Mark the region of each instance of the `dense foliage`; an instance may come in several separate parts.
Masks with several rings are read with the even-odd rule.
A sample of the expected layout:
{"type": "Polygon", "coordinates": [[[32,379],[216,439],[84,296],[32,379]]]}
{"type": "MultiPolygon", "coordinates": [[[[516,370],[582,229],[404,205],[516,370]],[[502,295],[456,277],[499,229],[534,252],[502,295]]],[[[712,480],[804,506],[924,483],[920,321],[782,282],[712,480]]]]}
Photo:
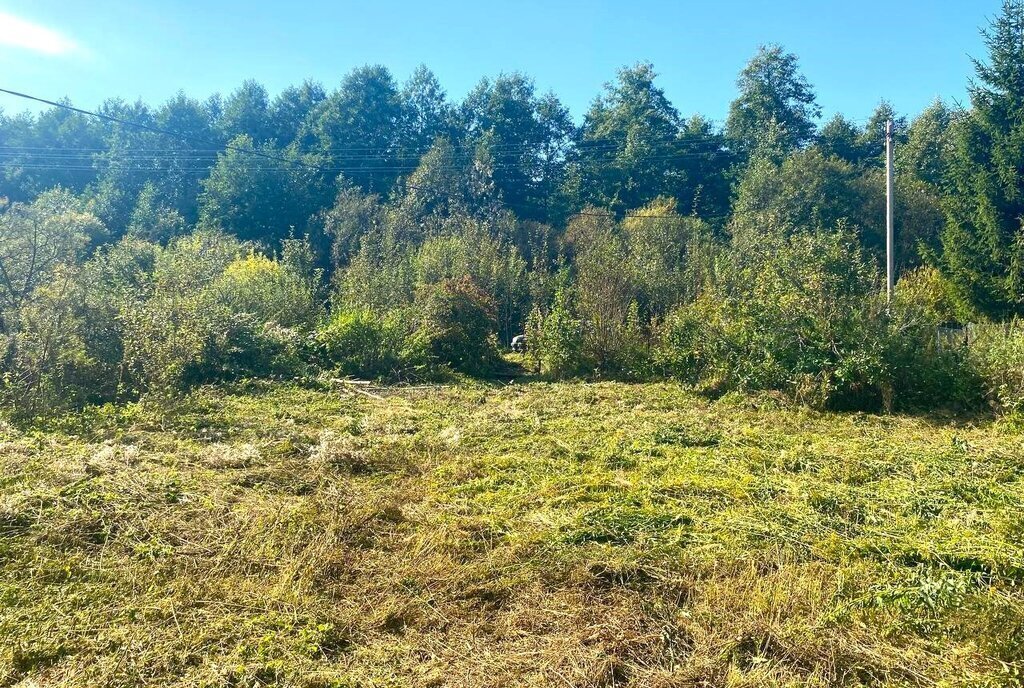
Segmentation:
{"type": "Polygon", "coordinates": [[[487,376],[502,368],[500,350],[525,331],[530,348],[522,364],[551,377],[679,378],[712,389],[777,389],[816,405],[865,409],[975,403],[983,397],[1012,410],[1024,399],[1017,363],[1022,339],[1018,325],[978,327],[976,337],[944,337],[938,327],[949,322],[1009,322],[1024,314],[1024,80],[1024,1],[1008,0],[986,34],[990,55],[977,63],[970,110],[954,113],[939,101],[909,123],[884,102],[865,124],[837,116],[820,127],[815,93],[794,55],[775,45],[764,46],[741,73],[725,125],[680,113],[663,92],[649,63],[622,69],[577,125],[555,95],[540,93],[522,73],[486,79],[456,104],[424,66],[402,85],[381,65],[356,69],[331,92],[310,81],[272,96],[256,81],[202,102],[181,94],[159,107],[109,100],[100,112],[146,128],[103,121],[57,107],[38,114],[0,115],[0,358],[6,404],[21,415],[147,394],[168,396],[209,380],[327,373],[408,381],[450,372],[487,376]],[[898,264],[904,280],[891,306],[880,296],[884,247],[884,122],[898,127],[898,264]]]}

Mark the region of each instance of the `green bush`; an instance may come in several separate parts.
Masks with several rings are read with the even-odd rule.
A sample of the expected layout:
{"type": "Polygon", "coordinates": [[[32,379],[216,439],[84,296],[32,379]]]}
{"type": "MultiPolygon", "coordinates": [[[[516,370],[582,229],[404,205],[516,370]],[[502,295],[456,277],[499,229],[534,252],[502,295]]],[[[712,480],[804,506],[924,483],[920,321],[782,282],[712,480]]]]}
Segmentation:
{"type": "Polygon", "coordinates": [[[482,227],[464,218],[455,229],[455,233],[429,238],[418,248],[413,261],[417,283],[421,285],[435,284],[444,280],[468,277],[493,301],[499,339],[506,344],[521,331],[529,308],[528,295],[527,265],[514,246],[494,238],[482,227]]]}
{"type": "Polygon", "coordinates": [[[200,351],[182,370],[176,388],[183,389],[199,384],[221,380],[234,380],[256,377],[275,378],[296,377],[306,372],[306,337],[298,329],[284,327],[273,321],[262,321],[250,314],[233,312],[221,304],[214,304],[205,312],[211,317],[195,321],[208,328],[200,351]]]}
{"type": "Polygon", "coordinates": [[[104,372],[100,363],[90,356],[81,334],[83,321],[77,307],[82,295],[78,279],[78,269],[73,266],[58,266],[52,273],[53,281],[36,289],[18,313],[18,330],[9,337],[4,379],[4,396],[17,415],[28,416],[43,414],[66,405],[80,405],[95,399],[95,394],[104,389],[104,372]]]}
{"type": "Polygon", "coordinates": [[[937,325],[957,320],[956,306],[951,294],[951,288],[948,282],[937,269],[929,267],[921,267],[901,275],[894,293],[895,307],[905,310],[914,309],[920,318],[924,318],[927,322],[937,325]]]}
{"type": "Polygon", "coordinates": [[[781,389],[813,404],[826,405],[840,395],[849,397],[862,394],[865,383],[878,382],[877,344],[865,342],[865,337],[874,339],[870,318],[877,291],[876,275],[851,236],[840,233],[811,233],[786,237],[769,230],[763,236],[744,238],[720,265],[715,283],[694,303],[694,316],[707,325],[698,349],[706,358],[698,363],[732,389],[781,389]]]}
{"type": "Polygon", "coordinates": [[[318,277],[301,242],[287,243],[280,259],[262,257],[235,239],[213,231],[176,238],[165,247],[130,237],[98,251],[81,265],[55,265],[49,282],[34,289],[17,312],[17,329],[5,335],[4,396],[22,415],[136,396],[145,393],[168,396],[207,381],[259,376],[295,376],[305,371],[307,337],[318,317],[318,277]]]}
{"type": "Polygon", "coordinates": [[[407,334],[402,312],[394,312],[382,318],[365,308],[335,312],[316,333],[316,342],[322,364],[343,374],[357,377],[391,380],[425,376],[429,370],[429,360],[425,341],[420,337],[407,334]]]}
{"type": "Polygon", "coordinates": [[[705,375],[707,362],[714,360],[714,356],[706,351],[705,324],[700,318],[696,309],[688,305],[679,307],[671,313],[659,324],[655,336],[656,341],[653,354],[653,366],[659,375],[693,383],[697,382],[705,375]]]}
{"type": "Polygon", "coordinates": [[[424,337],[430,352],[436,361],[464,373],[478,375],[492,372],[500,359],[497,343],[497,324],[495,304],[488,294],[468,278],[442,280],[436,284],[423,287],[417,296],[418,304],[418,332],[424,337]]]}
{"type": "Polygon", "coordinates": [[[970,362],[966,348],[943,342],[938,335],[938,327],[952,318],[952,308],[944,282],[935,270],[919,269],[903,277],[897,284],[887,321],[884,355],[889,367],[892,388],[898,396],[894,405],[903,408],[976,407],[983,397],[981,379],[970,362]]]}
{"type": "Polygon", "coordinates": [[[641,318],[638,303],[634,301],[629,306],[615,342],[615,346],[604,353],[603,371],[596,371],[613,378],[628,380],[642,380],[650,378],[654,373],[652,351],[647,330],[641,318]]]}
{"type": "Polygon", "coordinates": [[[215,301],[229,307],[233,312],[249,314],[259,324],[271,322],[286,327],[308,328],[313,325],[318,315],[317,286],[314,275],[300,272],[284,261],[275,260],[259,254],[251,253],[249,255],[235,260],[228,264],[212,286],[212,296],[215,301]]]}
{"type": "Polygon", "coordinates": [[[933,302],[923,302],[911,282],[904,296],[887,309],[876,270],[850,235],[840,231],[792,235],[769,234],[737,244],[719,266],[715,281],[694,303],[677,309],[662,326],[655,357],[658,368],[671,375],[723,389],[780,390],[809,405],[840,409],[918,408],[972,402],[971,377],[958,353],[940,350],[935,341],[936,313],[933,302]]]}
{"type": "Polygon", "coordinates": [[[244,255],[244,246],[235,239],[216,232],[201,232],[178,238],[157,253],[146,291],[139,299],[125,303],[120,316],[124,324],[124,368],[131,387],[139,392],[173,395],[189,384],[219,377],[217,360],[238,324],[232,320],[232,313],[215,298],[211,289],[230,264],[244,255]]]}
{"type": "Polygon", "coordinates": [[[990,403],[1008,413],[1019,414],[1024,411],[1024,325],[1019,319],[1003,324],[986,324],[970,327],[969,357],[971,364],[981,379],[984,394],[990,403]]]}
{"type": "Polygon", "coordinates": [[[302,343],[318,316],[318,273],[312,269],[309,254],[302,242],[287,243],[280,260],[258,255],[236,240],[219,233],[201,233],[175,240],[159,254],[153,272],[153,288],[150,298],[131,307],[123,316],[132,324],[126,343],[126,357],[143,390],[167,393],[208,381],[256,376],[291,376],[302,372],[302,343]]]}
{"type": "Polygon", "coordinates": [[[0,372],[2,376],[0,400],[24,416],[43,413],[67,401],[77,404],[89,399],[102,389],[106,378],[99,362],[93,360],[81,335],[84,292],[80,264],[89,247],[106,236],[106,229],[93,213],[91,207],[64,189],[56,188],[39,195],[32,204],[9,203],[0,195],[0,372]]]}
{"type": "Polygon", "coordinates": [[[563,287],[556,291],[553,305],[545,316],[538,309],[532,313],[527,324],[527,336],[528,354],[539,372],[556,379],[565,379],[585,374],[593,369],[593,363],[585,358],[582,323],[573,310],[569,291],[563,287]]]}

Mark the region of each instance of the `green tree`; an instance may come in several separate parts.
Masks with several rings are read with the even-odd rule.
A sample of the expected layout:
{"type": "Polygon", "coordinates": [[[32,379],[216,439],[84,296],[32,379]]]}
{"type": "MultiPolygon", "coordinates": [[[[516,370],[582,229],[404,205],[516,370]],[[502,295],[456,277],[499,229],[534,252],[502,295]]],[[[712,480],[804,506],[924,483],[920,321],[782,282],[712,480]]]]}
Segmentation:
{"type": "Polygon", "coordinates": [[[139,238],[154,242],[164,243],[174,237],[184,234],[187,230],[188,226],[184,218],[179,212],[160,203],[156,187],[152,182],[148,182],[143,188],[139,195],[127,229],[127,234],[139,238]]]}
{"type": "Polygon", "coordinates": [[[317,154],[324,167],[336,173],[342,172],[365,191],[373,193],[387,193],[400,173],[398,156],[400,143],[400,126],[402,119],[402,105],[400,95],[391,73],[382,65],[360,67],[346,76],[338,89],[317,106],[304,125],[299,137],[304,149],[317,154]]]}
{"type": "Polygon", "coordinates": [[[942,189],[945,185],[946,172],[951,163],[952,147],[951,127],[954,120],[953,114],[941,100],[936,100],[913,121],[908,129],[906,141],[896,149],[897,164],[899,169],[935,189],[942,189]]]}
{"type": "Polygon", "coordinates": [[[955,126],[955,141],[950,169],[950,199],[948,205],[948,221],[941,238],[942,253],[939,265],[951,283],[960,308],[965,313],[1001,318],[1024,314],[1024,230],[1020,221],[1024,214],[1024,46],[1024,1],[1005,0],[1001,13],[983,33],[989,52],[988,61],[976,61],[976,78],[970,89],[972,112],[955,126]]]}
{"type": "Polygon", "coordinates": [[[538,96],[533,81],[522,74],[500,75],[492,81],[484,79],[469,93],[459,109],[459,120],[468,144],[475,147],[474,166],[486,168],[498,194],[521,217],[544,221],[549,215],[548,200],[561,183],[562,164],[573,133],[573,124],[567,110],[552,94],[538,96]]]}
{"type": "Polygon", "coordinates": [[[906,141],[907,123],[906,118],[898,115],[890,103],[883,100],[878,106],[866,123],[858,138],[858,159],[854,161],[859,164],[881,168],[885,165],[886,143],[885,130],[887,121],[893,121],[895,149],[901,148],[906,141]]]}
{"type": "Polygon", "coordinates": [[[176,211],[190,224],[198,220],[198,200],[204,170],[215,164],[219,138],[215,131],[210,113],[203,104],[179,92],[154,112],[142,103],[130,104],[116,100],[106,101],[99,111],[106,115],[173,132],[167,135],[119,124],[105,124],[104,151],[96,155],[94,164],[99,171],[98,181],[87,193],[96,200],[96,211],[115,237],[123,235],[129,226],[139,196],[147,185],[152,185],[152,198],[157,205],[176,211]]]}
{"type": "MultiPolygon", "coordinates": [[[[730,230],[734,235],[749,234],[756,236],[778,231],[785,235],[820,230],[832,230],[841,225],[856,234],[862,247],[880,264],[885,260],[885,171],[874,167],[862,168],[849,161],[825,155],[819,147],[793,152],[780,165],[764,157],[752,162],[739,183],[730,230]]],[[[936,194],[911,175],[898,175],[896,185],[896,208],[897,267],[903,269],[921,264],[923,248],[935,245],[943,224],[940,200],[936,194]]]]}
{"type": "Polygon", "coordinates": [[[300,86],[291,86],[282,91],[271,103],[267,111],[268,129],[270,136],[278,147],[286,147],[296,140],[304,122],[326,98],[326,93],[321,84],[307,80],[300,86]]]}
{"type": "Polygon", "coordinates": [[[403,161],[408,162],[423,154],[441,137],[451,138],[454,133],[452,119],[454,114],[445,92],[437,78],[425,65],[419,65],[402,88],[400,95],[402,106],[402,118],[401,127],[403,151],[403,161]]]}
{"type": "Polygon", "coordinates": [[[209,111],[197,100],[180,93],[168,101],[153,114],[156,127],[179,134],[175,136],[149,135],[151,142],[147,146],[163,151],[154,157],[154,166],[158,169],[149,179],[155,186],[155,199],[158,204],[176,212],[188,223],[193,224],[198,220],[198,210],[202,176],[201,170],[210,168],[216,163],[216,156],[213,151],[219,138],[209,111]]]}
{"type": "Polygon", "coordinates": [[[40,195],[32,204],[0,202],[0,333],[10,333],[20,310],[30,301],[38,287],[50,280],[56,270],[61,266],[73,266],[83,254],[88,245],[104,236],[105,228],[88,207],[67,190],[55,189],[40,195]]]}
{"type": "Polygon", "coordinates": [[[244,240],[253,240],[272,243],[288,237],[294,233],[305,234],[311,220],[327,204],[328,193],[318,168],[305,162],[293,148],[283,152],[267,144],[257,148],[248,136],[242,135],[231,142],[231,149],[218,156],[217,164],[203,183],[204,191],[201,198],[200,223],[207,227],[219,227],[244,240]],[[245,151],[252,151],[274,156],[280,160],[256,156],[245,151]]]}
{"type": "MultiPolygon", "coordinates": [[[[124,233],[128,225],[139,194],[147,182],[155,182],[158,174],[155,156],[147,152],[160,148],[163,142],[152,132],[124,125],[112,123],[105,128],[103,146],[104,150],[95,156],[94,164],[100,169],[95,183],[86,191],[86,195],[94,201],[95,212],[115,238],[124,233]]],[[[151,109],[142,102],[128,103],[116,98],[103,102],[98,110],[100,114],[150,126],[157,126],[151,109]]]]}
{"type": "Polygon", "coordinates": [[[257,144],[262,144],[273,136],[269,120],[269,97],[266,88],[254,80],[247,80],[224,101],[221,115],[217,123],[221,138],[226,142],[246,134],[257,144]]]}
{"type": "Polygon", "coordinates": [[[491,182],[490,175],[471,164],[448,139],[442,138],[435,141],[422,157],[417,167],[404,182],[404,192],[389,214],[389,221],[403,239],[417,243],[430,234],[436,234],[451,216],[470,216],[476,211],[486,210],[484,197],[473,192],[479,188],[489,188],[489,184],[477,185],[473,183],[475,175],[484,174],[487,182],[491,182]]]}
{"type": "Polygon", "coordinates": [[[26,112],[10,118],[0,114],[0,167],[0,194],[13,201],[30,202],[40,193],[57,185],[79,193],[95,180],[97,174],[92,165],[93,151],[102,146],[102,132],[93,119],[58,108],[52,108],[35,115],[26,112]]]}
{"type": "MultiPolygon", "coordinates": [[[[660,195],[675,195],[675,178],[679,169],[677,156],[685,147],[680,138],[683,122],[678,112],[654,81],[656,76],[652,64],[642,63],[633,67],[620,70],[615,82],[606,84],[604,93],[596,99],[586,116],[577,150],[579,172],[578,189],[581,205],[588,204],[609,208],[620,213],[643,205],[660,195]]],[[[704,134],[701,124],[696,124],[697,138],[704,134]]],[[[688,204],[694,199],[681,199],[688,204]]]]}
{"type": "Polygon", "coordinates": [[[865,216],[866,189],[859,184],[860,172],[853,163],[834,157],[827,157],[817,147],[795,152],[778,164],[768,158],[754,159],[738,185],[731,230],[735,234],[750,232],[761,234],[773,228],[787,234],[831,228],[842,222],[856,226],[871,237],[870,243],[877,245],[880,234],[879,225],[885,219],[865,216]]]}
{"type": "Polygon", "coordinates": [[[359,249],[361,238],[380,228],[383,221],[383,210],[378,196],[363,194],[358,186],[342,179],[333,207],[321,212],[317,222],[323,245],[318,247],[321,258],[320,262],[329,266],[331,271],[345,268],[359,249]]]}
{"type": "Polygon", "coordinates": [[[855,124],[839,113],[832,118],[820,130],[817,140],[819,148],[826,156],[838,158],[847,162],[857,164],[862,158],[858,139],[862,133],[855,124]]]}
{"type": "Polygon", "coordinates": [[[739,96],[731,104],[726,127],[726,137],[739,151],[752,155],[783,155],[810,142],[815,134],[815,120],[821,113],[811,84],[799,70],[798,59],[795,54],[785,52],[781,46],[773,44],[762,47],[741,73],[737,81],[739,96]]]}

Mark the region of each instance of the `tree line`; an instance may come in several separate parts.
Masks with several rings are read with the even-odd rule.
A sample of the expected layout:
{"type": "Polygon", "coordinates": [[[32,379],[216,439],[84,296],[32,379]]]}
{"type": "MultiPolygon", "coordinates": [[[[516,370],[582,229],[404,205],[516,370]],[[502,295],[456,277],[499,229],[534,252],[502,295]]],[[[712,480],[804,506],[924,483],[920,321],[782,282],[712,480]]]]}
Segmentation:
{"type": "Polygon", "coordinates": [[[1024,77],[1024,1],[1008,0],[984,33],[990,54],[977,62],[968,110],[936,102],[910,121],[883,101],[865,123],[838,115],[819,126],[821,110],[796,56],[776,45],[762,47],[737,77],[737,95],[722,126],[700,115],[685,116],[666,98],[649,63],[625,68],[600,92],[578,126],[554,93],[540,94],[529,77],[514,73],[483,80],[460,102],[451,102],[435,75],[422,66],[401,86],[382,65],[353,69],[332,92],[309,80],[275,95],[250,80],[229,95],[198,100],[181,93],[159,107],[110,99],[92,117],[63,108],[0,117],[0,313],[5,389],[18,409],[101,402],[228,377],[307,374],[311,367],[378,377],[425,377],[450,369],[483,375],[500,367],[499,348],[524,331],[531,345],[524,364],[550,376],[674,377],[716,388],[781,389],[817,403],[858,407],[977,402],[1015,384],[1013,324],[964,351],[938,346],[934,327],[943,322],[1010,323],[1024,311],[1024,77]],[[894,305],[879,300],[884,247],[884,122],[896,122],[898,267],[902,278],[894,305]]]}

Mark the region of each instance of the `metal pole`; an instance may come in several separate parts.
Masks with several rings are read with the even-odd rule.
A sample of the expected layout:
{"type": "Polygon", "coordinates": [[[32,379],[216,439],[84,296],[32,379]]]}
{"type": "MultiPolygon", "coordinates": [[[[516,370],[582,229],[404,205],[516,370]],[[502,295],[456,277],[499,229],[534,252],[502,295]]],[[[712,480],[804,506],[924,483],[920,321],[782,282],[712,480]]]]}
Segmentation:
{"type": "Polygon", "coordinates": [[[894,155],[893,124],[892,120],[887,120],[886,125],[886,234],[887,289],[887,302],[891,302],[895,282],[894,209],[894,155]]]}

